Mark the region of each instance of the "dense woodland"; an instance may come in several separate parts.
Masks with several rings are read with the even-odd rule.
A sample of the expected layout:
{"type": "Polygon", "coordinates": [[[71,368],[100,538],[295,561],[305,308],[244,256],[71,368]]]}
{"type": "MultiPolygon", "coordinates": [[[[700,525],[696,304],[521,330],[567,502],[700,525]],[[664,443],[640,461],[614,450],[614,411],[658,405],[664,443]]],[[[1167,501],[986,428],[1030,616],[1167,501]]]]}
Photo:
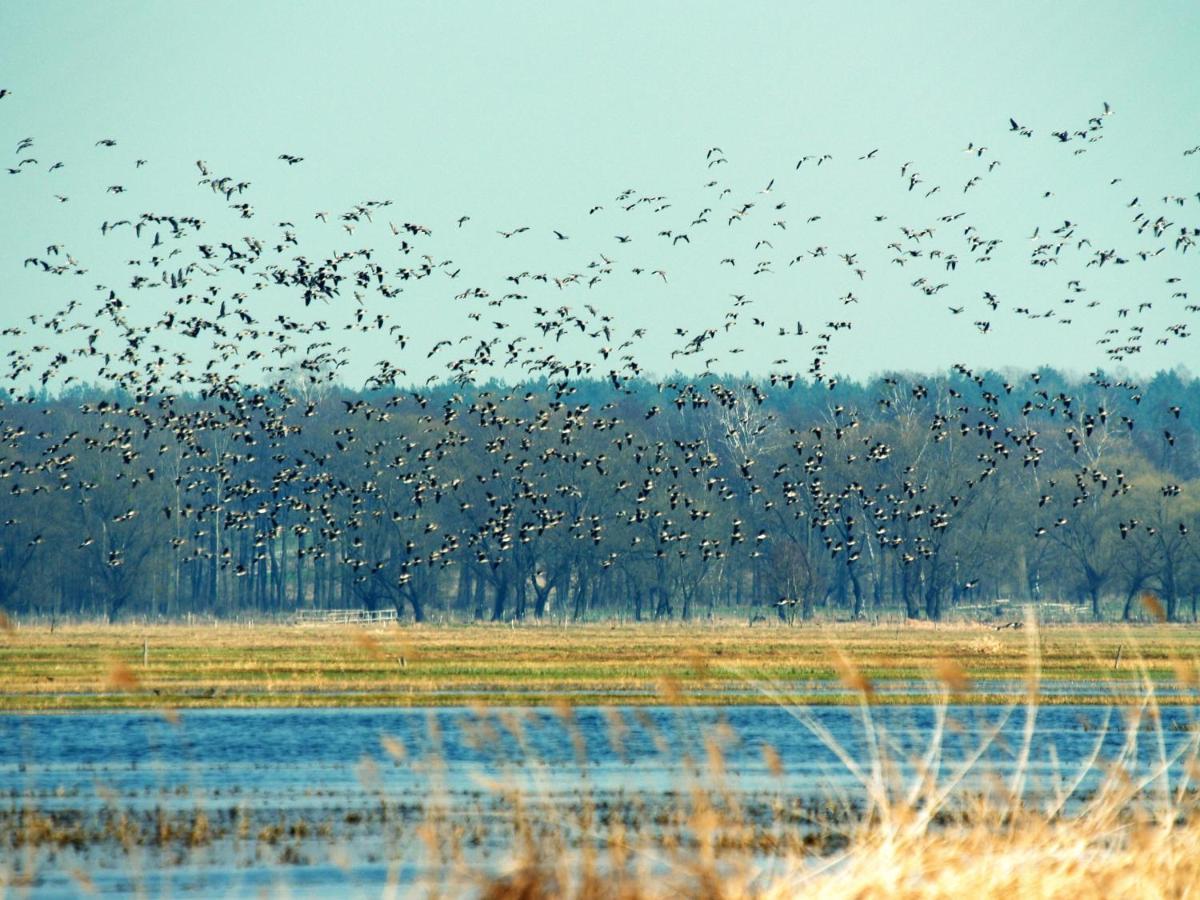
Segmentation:
{"type": "Polygon", "coordinates": [[[711,615],[803,619],[817,612],[858,618],[886,610],[932,620],[997,601],[1074,603],[1096,618],[1131,618],[1160,610],[1171,619],[1195,619],[1200,588],[1200,382],[1168,372],[1140,385],[1093,376],[1075,383],[1058,373],[974,373],[962,368],[940,377],[891,376],[865,383],[755,384],[744,378],[612,383],[592,381],[353,392],[311,380],[259,390],[222,383],[200,396],[102,394],[83,387],[56,397],[6,398],[0,428],[0,607],[17,616],[283,616],[300,608],[395,608],[410,620],[697,619],[711,615]]]}

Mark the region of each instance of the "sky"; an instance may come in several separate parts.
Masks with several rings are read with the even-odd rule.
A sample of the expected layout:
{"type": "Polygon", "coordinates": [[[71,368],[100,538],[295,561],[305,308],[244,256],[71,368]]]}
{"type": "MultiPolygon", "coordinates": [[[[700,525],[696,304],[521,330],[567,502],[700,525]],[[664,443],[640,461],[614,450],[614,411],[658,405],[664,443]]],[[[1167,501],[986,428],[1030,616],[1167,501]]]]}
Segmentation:
{"type": "MultiPolygon", "coordinates": [[[[434,234],[415,243],[446,267],[392,301],[366,300],[410,337],[403,351],[381,334],[343,334],[351,358],[342,376],[360,381],[376,359],[396,359],[414,378],[438,371],[426,350],[443,337],[533,332],[534,306],[592,307],[612,317],[613,345],[644,327],[635,352],[648,372],[699,369],[805,371],[830,321],[853,321],[827,341],[826,370],[860,378],[886,370],[936,370],[952,365],[1025,368],[1048,363],[1081,374],[1100,366],[1142,374],[1193,364],[1196,342],[1164,329],[1197,318],[1183,307],[1200,302],[1196,250],[1180,255],[1169,238],[1182,223],[1200,226],[1200,154],[1183,155],[1200,140],[1200,6],[1193,3],[571,3],[292,3],[6,3],[0,9],[0,197],[0,327],[78,299],[85,313],[96,306],[98,289],[128,284],[130,260],[150,253],[127,233],[102,236],[98,223],[149,211],[200,215],[211,233],[273,237],[290,220],[310,257],[338,248],[397,244],[384,220],[425,224],[434,234]],[[468,286],[504,294],[505,275],[525,271],[585,275],[562,288],[522,281],[504,308],[454,298],[468,286]],[[197,163],[247,182],[256,217],[244,222],[198,180],[197,163]],[[55,243],[68,248],[88,274],[54,278],[22,264],[55,243]],[[379,219],[342,233],[335,214],[367,199],[392,201],[379,219]],[[1052,266],[1031,266],[1030,251],[1068,221],[1069,243],[1052,266]],[[1108,105],[1098,141],[1054,139],[1051,131],[1083,129],[1108,105]],[[1135,234],[1137,211],[1172,222],[1166,238],[1135,234]],[[1129,339],[1139,327],[1144,351],[1114,362],[1103,351],[1129,339]],[[999,242],[987,263],[971,261],[970,234],[999,242]],[[1104,247],[1132,261],[1123,267],[1085,265],[1104,247]],[[706,327],[719,332],[693,357],[678,353],[706,327]],[[626,212],[616,198],[627,189],[654,200],[626,212]],[[584,286],[604,258],[614,260],[600,284],[584,286]],[[898,265],[892,242],[923,254],[898,265]],[[1034,133],[1028,139],[1009,130],[1010,116],[1034,133]],[[496,233],[520,225],[531,230],[508,240],[496,233]],[[959,257],[950,271],[933,249],[959,257]],[[304,157],[295,167],[277,159],[282,152],[304,157]],[[936,232],[912,241],[901,228],[936,232]],[[1134,254],[1169,248],[1144,263],[1134,254]]],[[[152,323],[170,297],[124,291],[135,319],[152,323]]],[[[255,314],[317,314],[268,290],[255,314]]],[[[322,316],[350,316],[356,302],[347,296],[322,316]]],[[[5,351],[31,343],[26,333],[0,338],[5,351]]],[[[566,337],[560,355],[589,352],[566,337]]],[[[49,354],[61,337],[38,335],[49,354]]]]}

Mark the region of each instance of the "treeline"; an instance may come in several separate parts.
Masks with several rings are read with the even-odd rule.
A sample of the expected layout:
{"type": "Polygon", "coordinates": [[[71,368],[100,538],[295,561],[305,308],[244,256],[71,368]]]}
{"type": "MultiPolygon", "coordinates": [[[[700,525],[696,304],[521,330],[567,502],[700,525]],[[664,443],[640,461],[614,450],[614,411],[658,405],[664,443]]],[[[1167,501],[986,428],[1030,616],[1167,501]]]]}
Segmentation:
{"type": "Polygon", "coordinates": [[[550,617],[691,619],[716,614],[800,618],[822,609],[850,617],[887,609],[936,620],[959,606],[1011,601],[1080,603],[1099,619],[1154,614],[1195,620],[1200,589],[1200,382],[1167,372],[1140,386],[1094,374],[1081,384],[1051,370],[1017,376],[959,369],[940,377],[887,376],[868,382],[755,384],[738,377],[658,384],[601,382],[353,391],[301,382],[258,389],[219,381],[201,396],[112,393],[86,388],[28,403],[5,398],[0,425],[0,606],[11,614],[92,616],[279,615],[306,608],[393,607],[411,619],[495,620],[550,617]]]}

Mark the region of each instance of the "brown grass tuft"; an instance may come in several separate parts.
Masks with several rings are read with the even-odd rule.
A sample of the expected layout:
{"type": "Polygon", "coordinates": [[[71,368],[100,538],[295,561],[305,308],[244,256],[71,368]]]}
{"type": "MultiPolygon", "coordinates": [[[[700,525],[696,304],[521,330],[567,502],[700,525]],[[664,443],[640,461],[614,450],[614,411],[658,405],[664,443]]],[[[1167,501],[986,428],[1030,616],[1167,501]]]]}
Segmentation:
{"type": "Polygon", "coordinates": [[[842,684],[850,690],[860,693],[868,698],[873,697],[874,693],[874,686],[870,679],[859,669],[855,663],[838,650],[835,659],[835,669],[842,684]]]}
{"type": "Polygon", "coordinates": [[[353,635],[353,641],[372,658],[378,660],[382,660],[386,658],[386,654],[378,640],[370,634],[364,631],[356,631],[353,635]]]}
{"type": "Polygon", "coordinates": [[[140,689],[141,685],[137,677],[127,664],[120,660],[111,660],[105,680],[105,687],[110,690],[136,691],[140,689]]]}
{"type": "Polygon", "coordinates": [[[1166,611],[1158,597],[1153,592],[1145,591],[1140,596],[1140,602],[1143,607],[1156,621],[1161,623],[1167,621],[1166,611]]]}
{"type": "Polygon", "coordinates": [[[972,684],[971,680],[961,665],[952,659],[946,658],[939,658],[934,665],[934,669],[937,679],[953,693],[960,694],[968,692],[971,688],[972,684]]]}

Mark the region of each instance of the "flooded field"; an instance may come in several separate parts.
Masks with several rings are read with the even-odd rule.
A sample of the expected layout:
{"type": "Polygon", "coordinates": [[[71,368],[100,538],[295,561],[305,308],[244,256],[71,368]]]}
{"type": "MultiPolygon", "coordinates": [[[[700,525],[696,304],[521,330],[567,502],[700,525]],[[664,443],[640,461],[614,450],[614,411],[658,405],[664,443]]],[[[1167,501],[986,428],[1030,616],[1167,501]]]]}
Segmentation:
{"type": "Polygon", "coordinates": [[[420,893],[425,886],[470,893],[486,878],[511,869],[530,846],[552,847],[564,858],[612,845],[614,833],[650,866],[669,872],[679,848],[695,849],[697,815],[711,815],[715,847],[754,864],[761,878],[799,859],[820,859],[841,849],[867,810],[942,785],[947,793],[936,814],[947,822],[967,818],[983,797],[1019,794],[1031,806],[1069,810],[1085,805],[1115,770],[1153,801],[1156,792],[1174,802],[1197,743],[1193,705],[1175,705],[1158,711],[1061,705],[1038,708],[1031,722],[1025,706],[786,707],[788,706],[234,710],[0,716],[0,879],[15,896],[75,896],[82,890],[199,896],[259,894],[376,896],[386,884],[420,893]]]}

